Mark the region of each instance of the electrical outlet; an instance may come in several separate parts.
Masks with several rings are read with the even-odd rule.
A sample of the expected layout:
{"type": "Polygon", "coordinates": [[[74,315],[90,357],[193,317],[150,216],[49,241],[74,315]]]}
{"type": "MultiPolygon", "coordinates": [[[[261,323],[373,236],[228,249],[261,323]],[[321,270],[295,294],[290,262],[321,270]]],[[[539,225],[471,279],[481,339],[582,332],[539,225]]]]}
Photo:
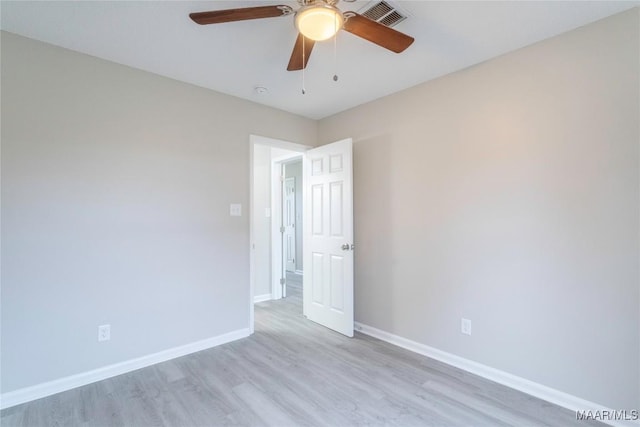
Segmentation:
{"type": "Polygon", "coordinates": [[[106,325],[102,325],[98,326],[98,340],[99,342],[103,341],[107,341],[110,340],[110,326],[111,325],[107,324],[106,325]]]}
{"type": "Polygon", "coordinates": [[[471,335],[471,320],[463,318],[461,320],[461,332],[462,334],[471,335]]]}

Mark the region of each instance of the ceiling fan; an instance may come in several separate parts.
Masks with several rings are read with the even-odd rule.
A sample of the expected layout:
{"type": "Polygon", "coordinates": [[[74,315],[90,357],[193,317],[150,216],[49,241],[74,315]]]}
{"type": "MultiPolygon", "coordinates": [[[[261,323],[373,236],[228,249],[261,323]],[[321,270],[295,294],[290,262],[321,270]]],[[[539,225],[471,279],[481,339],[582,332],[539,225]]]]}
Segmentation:
{"type": "Polygon", "coordinates": [[[295,11],[292,7],[285,5],[262,6],[192,13],[188,16],[196,23],[202,25],[294,15],[294,23],[299,33],[287,68],[288,71],[302,70],[306,67],[315,42],[330,39],[341,29],[353,34],[396,53],[402,52],[413,43],[414,38],[393,29],[352,11],[342,12],[335,6],[340,0],[297,0],[300,5],[299,9],[295,11]]]}

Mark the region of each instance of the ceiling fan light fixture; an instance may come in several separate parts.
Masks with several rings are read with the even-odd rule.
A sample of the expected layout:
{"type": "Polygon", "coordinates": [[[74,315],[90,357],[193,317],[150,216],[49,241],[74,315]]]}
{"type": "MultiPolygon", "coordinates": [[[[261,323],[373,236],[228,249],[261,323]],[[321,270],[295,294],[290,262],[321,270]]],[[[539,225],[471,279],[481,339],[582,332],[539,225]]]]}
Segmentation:
{"type": "Polygon", "coordinates": [[[328,4],[316,4],[301,8],[297,12],[295,18],[295,25],[299,32],[309,39],[316,41],[321,41],[326,40],[334,36],[342,27],[344,22],[344,18],[340,10],[333,6],[328,4]]]}

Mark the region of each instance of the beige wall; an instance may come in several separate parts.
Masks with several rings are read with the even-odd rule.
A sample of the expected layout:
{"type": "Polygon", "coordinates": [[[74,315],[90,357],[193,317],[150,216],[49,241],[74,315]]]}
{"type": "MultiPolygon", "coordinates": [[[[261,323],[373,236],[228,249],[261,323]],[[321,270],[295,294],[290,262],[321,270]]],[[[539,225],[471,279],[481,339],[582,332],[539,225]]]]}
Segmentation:
{"type": "Polygon", "coordinates": [[[3,32],[2,37],[2,330],[2,392],[7,392],[249,327],[249,134],[255,134],[311,145],[315,144],[317,122],[256,104],[3,32]],[[111,342],[97,343],[97,325],[111,323],[111,342]],[[243,217],[229,217],[229,203],[242,203],[243,217]]]}
{"type": "Polygon", "coordinates": [[[271,207],[271,146],[255,144],[253,155],[253,225],[253,238],[252,247],[254,259],[254,297],[271,294],[271,284],[272,280],[271,273],[271,218],[265,215],[265,209],[271,207]]]}
{"type": "Polygon", "coordinates": [[[637,9],[320,121],[319,142],[326,143],[348,137],[354,137],[354,197],[356,245],[356,317],[357,321],[613,408],[637,408],[640,401],[639,176],[639,13],[637,9]],[[460,334],[460,317],[472,319],[472,337],[460,334]]]}

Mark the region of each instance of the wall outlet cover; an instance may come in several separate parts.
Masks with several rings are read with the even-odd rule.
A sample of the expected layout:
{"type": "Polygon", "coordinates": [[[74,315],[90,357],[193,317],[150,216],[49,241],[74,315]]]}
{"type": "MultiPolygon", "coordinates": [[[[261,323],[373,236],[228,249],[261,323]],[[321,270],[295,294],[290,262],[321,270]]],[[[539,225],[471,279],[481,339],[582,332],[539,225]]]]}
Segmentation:
{"type": "Polygon", "coordinates": [[[110,340],[110,326],[111,325],[107,324],[106,325],[102,325],[98,326],[98,340],[99,342],[106,341],[110,340]]]}

